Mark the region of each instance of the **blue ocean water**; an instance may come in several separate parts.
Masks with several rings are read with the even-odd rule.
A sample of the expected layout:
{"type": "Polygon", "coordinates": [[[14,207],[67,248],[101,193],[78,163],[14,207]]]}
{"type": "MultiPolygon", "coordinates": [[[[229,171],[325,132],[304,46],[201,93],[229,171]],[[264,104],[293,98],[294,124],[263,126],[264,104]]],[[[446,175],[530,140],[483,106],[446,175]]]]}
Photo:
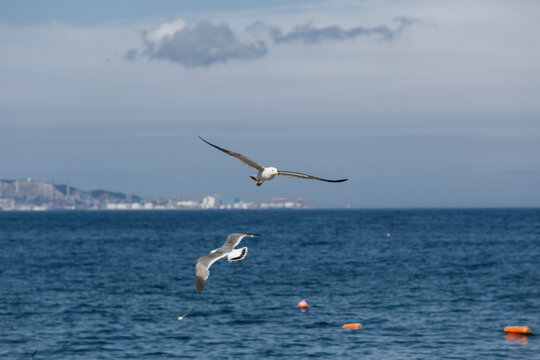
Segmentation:
{"type": "Polygon", "coordinates": [[[35,359],[241,359],[268,358],[457,359],[540,359],[540,336],[510,338],[501,331],[507,325],[527,325],[540,334],[540,210],[391,210],[333,211],[311,210],[305,211],[46,212],[42,213],[0,212],[0,359],[26,359],[38,348],[35,359]],[[231,232],[257,232],[264,236],[245,239],[241,245],[250,247],[246,259],[240,263],[216,262],[203,292],[197,295],[194,286],[194,266],[197,258],[220,246],[231,232]],[[341,325],[352,322],[362,322],[362,330],[342,330],[341,325]],[[181,313],[194,309],[183,321],[178,321],[169,311],[181,313]],[[296,303],[305,298],[310,306],[306,312],[299,311],[296,303]]]}

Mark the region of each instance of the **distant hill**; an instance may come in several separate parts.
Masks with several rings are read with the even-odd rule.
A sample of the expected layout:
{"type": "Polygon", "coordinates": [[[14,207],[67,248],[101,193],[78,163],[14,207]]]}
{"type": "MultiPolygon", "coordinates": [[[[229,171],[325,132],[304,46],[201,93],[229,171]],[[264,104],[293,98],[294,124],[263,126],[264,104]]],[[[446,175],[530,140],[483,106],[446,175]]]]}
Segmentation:
{"type": "Polygon", "coordinates": [[[31,179],[2,180],[0,182],[0,198],[10,198],[19,202],[32,203],[42,203],[54,199],[59,199],[63,197],[62,193],[56,190],[52,184],[42,181],[35,181],[31,179]]]}
{"type": "MultiPolygon", "coordinates": [[[[66,184],[58,184],[53,187],[64,195],[67,195],[68,187],[68,185],[66,184]]],[[[79,189],[71,186],[69,186],[69,191],[72,192],[81,192],[79,189]]],[[[83,192],[85,191],[81,191],[83,192]]]]}
{"type": "Polygon", "coordinates": [[[134,202],[142,201],[140,196],[130,196],[124,193],[105,190],[101,189],[85,191],[67,184],[54,184],[44,181],[34,180],[30,179],[0,179],[0,198],[12,199],[19,203],[34,204],[41,204],[50,203],[62,206],[69,205],[77,207],[79,206],[84,207],[91,203],[94,205],[104,202],[112,202],[112,203],[129,201],[134,202]]]}
{"type": "MultiPolygon", "coordinates": [[[[99,198],[103,199],[108,198],[124,200],[127,200],[129,196],[123,193],[110,191],[106,190],[98,189],[96,190],[89,191],[90,195],[95,198],[99,198]]],[[[131,201],[137,202],[142,200],[142,198],[138,196],[134,195],[131,196],[131,201]]]]}

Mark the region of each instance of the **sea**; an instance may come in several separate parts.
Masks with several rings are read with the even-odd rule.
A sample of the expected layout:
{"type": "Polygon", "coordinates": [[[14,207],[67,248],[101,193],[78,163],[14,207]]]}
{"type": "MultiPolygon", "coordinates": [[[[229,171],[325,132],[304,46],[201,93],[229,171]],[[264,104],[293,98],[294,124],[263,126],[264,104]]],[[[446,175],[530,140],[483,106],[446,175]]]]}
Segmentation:
{"type": "Polygon", "coordinates": [[[431,210],[270,210],[248,211],[130,211],[0,212],[0,359],[29,359],[36,349],[33,359],[465,359],[540,359],[540,336],[506,335],[503,330],[508,325],[529,326],[532,332],[540,334],[540,209],[471,209],[431,210]],[[195,293],[194,271],[197,258],[222,245],[229,232],[261,233],[261,237],[244,239],[240,245],[250,249],[241,263],[220,260],[213,265],[204,291],[195,293]],[[361,329],[342,329],[346,323],[361,323],[361,329]],[[297,305],[304,298],[309,307],[302,312],[297,305]],[[180,322],[176,315],[192,311],[180,322]]]}

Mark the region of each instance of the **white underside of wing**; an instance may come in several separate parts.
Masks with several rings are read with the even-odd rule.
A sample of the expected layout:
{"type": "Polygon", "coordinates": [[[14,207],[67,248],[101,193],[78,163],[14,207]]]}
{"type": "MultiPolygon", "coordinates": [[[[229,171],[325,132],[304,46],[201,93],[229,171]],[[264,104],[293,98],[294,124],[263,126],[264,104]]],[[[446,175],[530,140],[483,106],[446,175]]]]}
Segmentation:
{"type": "Polygon", "coordinates": [[[247,256],[248,249],[247,247],[243,247],[243,248],[236,249],[227,254],[228,261],[230,262],[235,261],[239,261],[245,258],[246,254],[247,256]]]}

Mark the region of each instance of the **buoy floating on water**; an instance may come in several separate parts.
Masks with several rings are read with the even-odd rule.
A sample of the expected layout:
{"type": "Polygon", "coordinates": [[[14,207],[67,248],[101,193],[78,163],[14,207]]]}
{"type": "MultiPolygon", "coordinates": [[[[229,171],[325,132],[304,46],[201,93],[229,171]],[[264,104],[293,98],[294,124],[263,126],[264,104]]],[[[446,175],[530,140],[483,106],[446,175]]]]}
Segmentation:
{"type": "Polygon", "coordinates": [[[525,334],[531,334],[530,329],[528,326],[506,326],[504,329],[504,333],[525,334]]]}
{"type": "Polygon", "coordinates": [[[298,308],[302,310],[306,310],[308,307],[308,305],[305,299],[301,300],[298,304],[298,308]]]}
{"type": "Polygon", "coordinates": [[[362,328],[362,325],[359,323],[347,323],[349,324],[345,324],[341,327],[344,329],[358,329],[362,328]]]}

